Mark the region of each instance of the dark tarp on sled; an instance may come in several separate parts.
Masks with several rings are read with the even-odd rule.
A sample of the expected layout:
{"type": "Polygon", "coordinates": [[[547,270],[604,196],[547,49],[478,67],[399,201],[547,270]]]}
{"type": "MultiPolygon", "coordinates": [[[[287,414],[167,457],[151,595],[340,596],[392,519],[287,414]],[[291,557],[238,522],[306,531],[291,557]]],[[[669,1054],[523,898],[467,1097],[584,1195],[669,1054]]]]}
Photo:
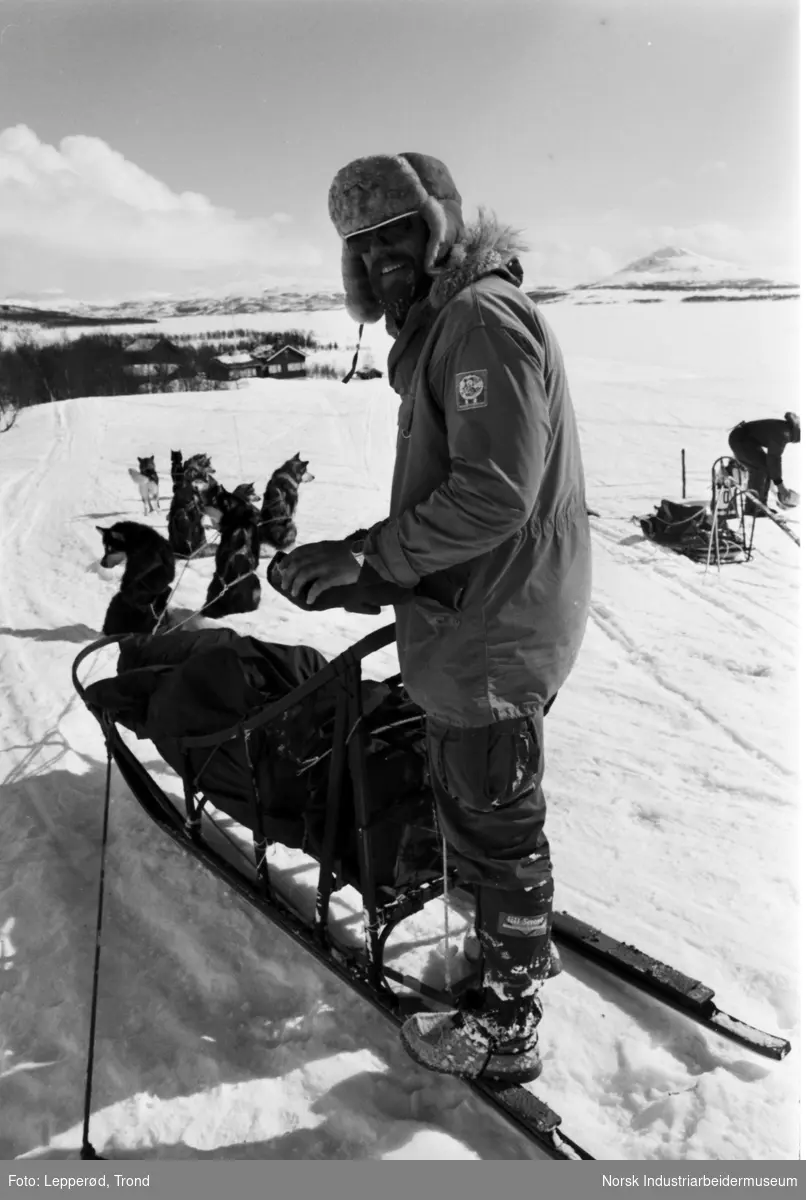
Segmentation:
{"type": "MultiPolygon", "coordinates": [[[[248,748],[238,735],[203,746],[188,745],[188,739],[224,733],[277,702],[328,664],[315,648],[268,643],[223,629],[173,633],[165,637],[131,636],[122,641],[116,676],[87,686],[86,704],[154,744],[160,755],[183,779],[184,785],[251,830],[257,832],[251,759],[264,838],[318,856],[324,840],[329,760],[341,680],[337,678],[315,689],[307,698],[250,731],[248,748]]],[[[376,885],[397,890],[440,874],[441,864],[426,768],[422,712],[405,697],[399,681],[361,681],[361,699],[368,734],[365,753],[376,885]]],[[[342,879],[353,883],[359,878],[350,774],[345,772],[335,849],[342,879]]]]}
{"type": "Polygon", "coordinates": [[[680,502],[662,498],[654,513],[634,518],[647,538],[697,562],[706,562],[710,560],[725,562],[746,561],[748,554],[744,542],[728,526],[727,521],[718,518],[715,530],[712,515],[707,506],[700,503],[680,502]]]}

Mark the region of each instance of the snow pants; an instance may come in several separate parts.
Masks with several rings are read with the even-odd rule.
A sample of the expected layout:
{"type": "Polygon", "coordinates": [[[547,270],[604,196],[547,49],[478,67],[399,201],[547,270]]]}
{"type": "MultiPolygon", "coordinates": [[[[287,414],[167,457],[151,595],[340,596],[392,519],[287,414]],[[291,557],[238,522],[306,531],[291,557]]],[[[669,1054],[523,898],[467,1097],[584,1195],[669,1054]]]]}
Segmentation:
{"type": "Polygon", "coordinates": [[[542,714],[471,728],[452,727],[428,718],[427,739],[431,779],[439,825],[461,883],[472,886],[477,899],[477,925],[485,960],[485,983],[501,1001],[508,999],[519,1005],[548,973],[553,892],[553,879],[549,844],[544,831],[546,807],[542,786],[544,763],[542,714]]]}
{"type": "Polygon", "coordinates": [[[447,843],[462,883],[485,885],[507,890],[541,887],[551,878],[550,848],[544,832],[546,806],[542,786],[543,769],[543,725],[542,714],[471,728],[449,726],[428,717],[427,738],[430,771],[440,829],[447,843]]]}
{"type": "Polygon", "coordinates": [[[746,432],[744,426],[740,424],[731,431],[728,438],[729,445],[734,456],[749,471],[748,489],[757,494],[762,503],[766,504],[770,486],[769,470],[766,450],[756,439],[746,432]]]}

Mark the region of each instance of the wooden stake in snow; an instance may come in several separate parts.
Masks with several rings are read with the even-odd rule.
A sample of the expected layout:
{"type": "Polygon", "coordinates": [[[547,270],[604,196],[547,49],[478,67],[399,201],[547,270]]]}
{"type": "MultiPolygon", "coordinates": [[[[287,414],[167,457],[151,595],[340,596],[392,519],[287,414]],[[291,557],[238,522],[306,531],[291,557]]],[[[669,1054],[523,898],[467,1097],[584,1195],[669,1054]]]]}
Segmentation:
{"type": "Polygon", "coordinates": [[[686,474],[685,451],[684,447],[681,451],[681,463],[682,485],[682,499],[686,499],[686,474]]]}

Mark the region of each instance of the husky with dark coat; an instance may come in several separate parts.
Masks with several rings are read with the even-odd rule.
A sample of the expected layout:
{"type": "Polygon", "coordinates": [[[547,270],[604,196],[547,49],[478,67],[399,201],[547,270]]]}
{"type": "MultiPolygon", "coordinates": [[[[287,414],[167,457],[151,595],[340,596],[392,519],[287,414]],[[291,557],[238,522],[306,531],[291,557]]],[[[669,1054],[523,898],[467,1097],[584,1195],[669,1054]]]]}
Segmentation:
{"type": "Polygon", "coordinates": [[[182,483],[184,472],[184,464],[181,450],[171,450],[170,454],[171,460],[171,476],[174,493],[178,485],[182,483]]]}
{"type": "Polygon", "coordinates": [[[125,521],[117,523],[110,528],[96,527],[103,538],[104,551],[101,567],[111,568],[125,561],[125,568],[118,592],[109,604],[102,629],[104,635],[153,632],[167,605],[175,572],[174,555],[167,540],[154,529],[136,522],[125,521]]]}
{"type": "Polygon", "coordinates": [[[138,486],[144,507],[144,515],[148,515],[154,508],[159,509],[159,481],[155,466],[154,455],[146,457],[138,457],[139,471],[128,468],[130,476],[138,486]]]}
{"type": "Polygon", "coordinates": [[[297,540],[297,528],[293,519],[297,508],[299,488],[302,483],[313,481],[314,477],[308,470],[308,461],[301,461],[298,451],[294,457],[286,462],[273,473],[267,484],[260,513],[259,524],[259,535],[261,544],[265,543],[279,550],[286,550],[297,540]]]}
{"type": "Polygon", "coordinates": [[[255,571],[259,562],[258,514],[255,508],[241,496],[228,492],[217,483],[213,483],[204,502],[204,511],[220,530],[221,540],[216,552],[215,572],[210,584],[202,612],[204,616],[217,618],[237,613],[251,612],[258,608],[261,594],[261,584],[255,571]]]}
{"type": "Polygon", "coordinates": [[[184,462],[183,473],[184,478],[189,478],[193,481],[202,479],[208,482],[215,474],[215,469],[212,467],[209,455],[202,453],[198,453],[193,455],[184,462]]]}
{"type": "Polygon", "coordinates": [[[251,505],[256,506],[259,500],[259,495],[256,490],[253,482],[238,484],[233,490],[233,496],[245,501],[251,505]]]}
{"type": "Polygon", "coordinates": [[[206,535],[202,524],[203,504],[210,487],[215,483],[209,457],[205,455],[194,455],[185,462],[181,480],[174,483],[174,491],[168,518],[168,532],[170,545],[176,555],[186,558],[192,555],[203,557],[206,546],[206,535]]]}

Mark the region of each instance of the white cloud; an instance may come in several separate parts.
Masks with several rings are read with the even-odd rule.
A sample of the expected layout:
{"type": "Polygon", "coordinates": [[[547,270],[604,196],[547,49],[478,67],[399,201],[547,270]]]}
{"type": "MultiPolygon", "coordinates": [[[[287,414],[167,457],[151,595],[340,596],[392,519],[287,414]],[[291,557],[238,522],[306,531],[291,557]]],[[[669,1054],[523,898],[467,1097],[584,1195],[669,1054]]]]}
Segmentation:
{"type": "Polygon", "coordinates": [[[138,277],[144,277],[151,266],[164,280],[167,272],[192,272],[197,280],[203,272],[289,272],[319,267],[322,257],[314,247],[292,236],[292,218],[285,212],[262,218],[245,219],[228,209],[215,206],[206,196],[190,191],[177,193],[98,138],[79,135],[63,138],[58,147],[43,144],[29,127],[20,125],[0,131],[0,250],[6,250],[12,265],[21,259],[10,248],[25,242],[32,274],[42,275],[42,256],[47,255],[56,274],[60,260],[75,262],[83,261],[97,279],[101,264],[110,280],[116,269],[137,268],[138,277]]]}

